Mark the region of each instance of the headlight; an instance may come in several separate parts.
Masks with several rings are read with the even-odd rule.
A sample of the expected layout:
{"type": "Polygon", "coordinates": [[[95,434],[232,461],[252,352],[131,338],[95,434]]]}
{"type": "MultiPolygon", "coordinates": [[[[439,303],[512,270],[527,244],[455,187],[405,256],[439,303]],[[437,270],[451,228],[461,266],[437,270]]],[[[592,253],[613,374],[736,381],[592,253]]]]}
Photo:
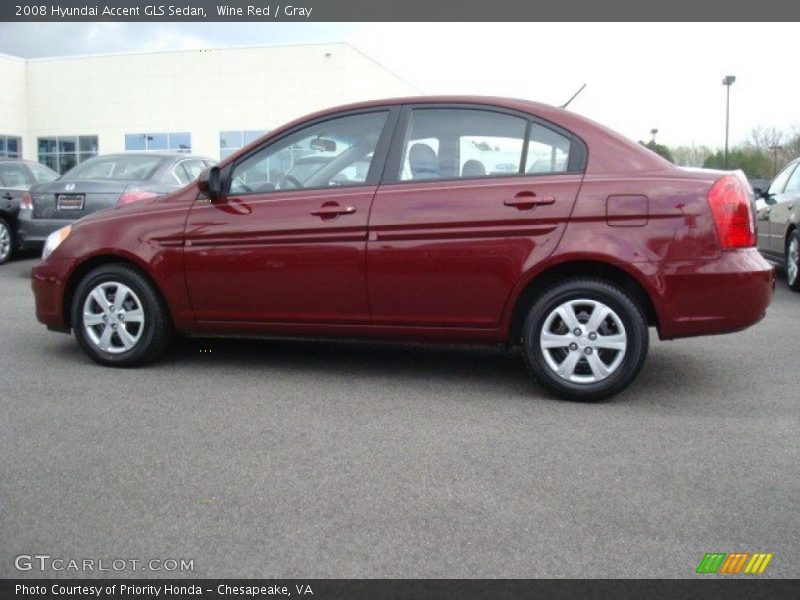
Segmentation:
{"type": "Polygon", "coordinates": [[[52,233],[47,237],[42,254],[42,260],[47,259],[52,253],[71,233],[71,226],[66,226],[52,233]]]}

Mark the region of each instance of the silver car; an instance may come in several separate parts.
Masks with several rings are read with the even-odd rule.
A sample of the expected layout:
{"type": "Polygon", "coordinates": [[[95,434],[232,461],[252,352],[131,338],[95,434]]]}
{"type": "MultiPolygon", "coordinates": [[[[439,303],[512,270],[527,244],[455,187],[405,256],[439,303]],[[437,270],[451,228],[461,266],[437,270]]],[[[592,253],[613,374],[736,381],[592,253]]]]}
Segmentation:
{"type": "Polygon", "coordinates": [[[180,153],[142,152],[126,152],[95,157],[85,161],[74,167],[55,181],[34,186],[29,190],[30,196],[23,201],[19,212],[17,233],[21,248],[42,247],[49,234],[80,218],[95,212],[132,202],[150,200],[180,188],[196,179],[203,170],[216,163],[212,159],[180,153]]]}

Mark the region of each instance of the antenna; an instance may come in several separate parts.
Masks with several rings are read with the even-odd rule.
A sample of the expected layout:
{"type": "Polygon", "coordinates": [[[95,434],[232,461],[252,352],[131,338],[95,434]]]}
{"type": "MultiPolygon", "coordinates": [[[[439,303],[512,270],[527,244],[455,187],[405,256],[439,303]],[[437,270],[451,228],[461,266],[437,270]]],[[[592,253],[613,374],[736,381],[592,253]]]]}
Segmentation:
{"type": "Polygon", "coordinates": [[[588,84],[584,83],[566,103],[561,106],[562,109],[567,107],[583,90],[586,86],[588,84]]]}

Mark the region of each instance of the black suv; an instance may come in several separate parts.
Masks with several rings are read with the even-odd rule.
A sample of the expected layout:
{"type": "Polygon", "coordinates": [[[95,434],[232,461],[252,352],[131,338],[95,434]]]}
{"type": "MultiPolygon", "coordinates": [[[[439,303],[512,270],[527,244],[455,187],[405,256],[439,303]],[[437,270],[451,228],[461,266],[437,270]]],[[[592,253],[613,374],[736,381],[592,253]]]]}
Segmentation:
{"type": "Polygon", "coordinates": [[[17,215],[19,211],[23,193],[35,184],[53,181],[59,177],[56,172],[40,164],[23,160],[6,158],[0,158],[0,264],[7,262],[11,257],[17,245],[16,236],[17,215]]]}

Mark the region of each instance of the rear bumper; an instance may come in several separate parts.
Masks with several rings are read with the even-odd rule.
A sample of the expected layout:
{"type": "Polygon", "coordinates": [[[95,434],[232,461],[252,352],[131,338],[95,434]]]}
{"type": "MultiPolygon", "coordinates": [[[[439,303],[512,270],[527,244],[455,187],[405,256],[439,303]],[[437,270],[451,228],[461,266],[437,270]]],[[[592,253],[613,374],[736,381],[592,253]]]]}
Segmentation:
{"type": "Polygon", "coordinates": [[[35,248],[43,246],[48,236],[53,232],[72,223],[72,220],[64,219],[44,219],[32,218],[30,210],[22,210],[19,214],[17,222],[17,236],[19,244],[23,248],[35,248]]]}
{"type": "Polygon", "coordinates": [[[775,269],[753,248],[723,252],[718,259],[699,261],[667,263],[663,264],[656,285],[661,288],[662,306],[660,312],[659,332],[662,339],[666,339],[733,332],[744,329],[760,321],[765,315],[774,293],[775,285],[775,269]]]}
{"type": "Polygon", "coordinates": [[[64,312],[63,301],[68,275],[73,270],[75,259],[67,258],[57,259],[51,258],[35,266],[32,271],[31,283],[35,299],[36,316],[38,320],[49,328],[59,330],[63,330],[68,327],[67,323],[68,319],[64,312]]]}

